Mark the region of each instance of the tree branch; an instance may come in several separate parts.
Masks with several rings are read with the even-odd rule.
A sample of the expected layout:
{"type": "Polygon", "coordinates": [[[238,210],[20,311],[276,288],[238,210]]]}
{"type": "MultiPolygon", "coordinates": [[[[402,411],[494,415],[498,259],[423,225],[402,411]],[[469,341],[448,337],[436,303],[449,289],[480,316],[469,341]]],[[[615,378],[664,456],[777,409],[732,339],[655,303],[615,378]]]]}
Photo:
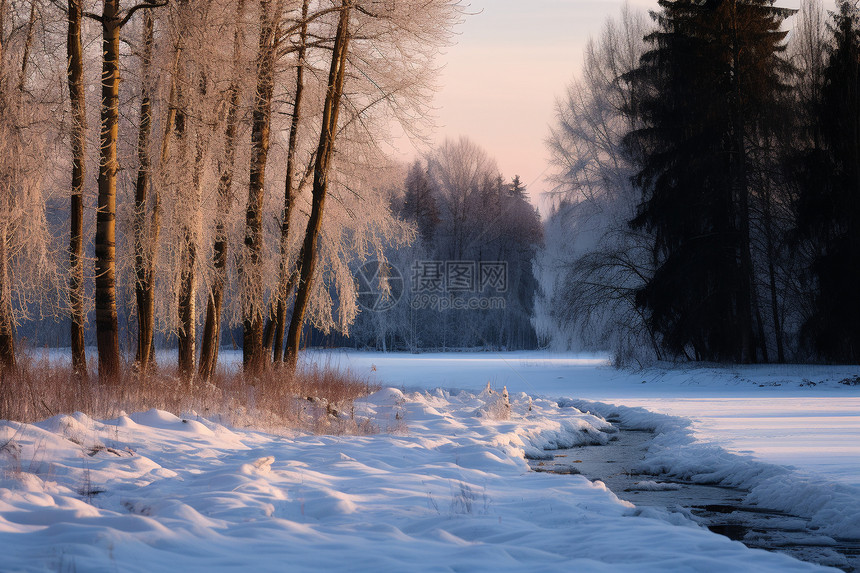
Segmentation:
{"type": "Polygon", "coordinates": [[[128,10],[124,18],[120,22],[119,26],[122,27],[129,21],[136,11],[147,8],[154,8],[166,6],[170,0],[146,0],[146,3],[138,4],[128,10]]]}
{"type": "Polygon", "coordinates": [[[323,9],[313,14],[306,19],[297,21],[295,24],[284,30],[280,34],[276,42],[281,42],[294,33],[301,29],[303,25],[306,25],[328,14],[335,12],[340,12],[344,8],[341,6],[334,6],[334,7],[323,9]]]}

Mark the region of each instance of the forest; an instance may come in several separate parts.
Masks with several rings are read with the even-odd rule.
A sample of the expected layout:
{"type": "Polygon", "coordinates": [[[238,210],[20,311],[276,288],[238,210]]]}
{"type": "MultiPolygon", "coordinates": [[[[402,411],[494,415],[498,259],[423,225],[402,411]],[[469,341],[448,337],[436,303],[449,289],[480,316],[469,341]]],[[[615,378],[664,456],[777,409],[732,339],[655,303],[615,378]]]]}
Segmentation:
{"type": "Polygon", "coordinates": [[[390,158],[397,132],[429,143],[439,56],[468,10],[455,0],[143,0],[139,5],[112,0],[0,0],[0,364],[14,369],[23,344],[71,348],[72,371],[86,375],[96,358],[99,377],[108,380],[129,365],[142,373],[154,365],[158,349],[176,349],[176,368],[184,379],[213,376],[222,344],[242,349],[244,370],[253,372],[276,362],[294,366],[303,344],[325,344],[389,350],[527,349],[541,347],[611,351],[619,363],[676,360],[745,362],[860,362],[860,196],[860,37],[857,7],[843,1],[829,14],[817,0],[805,0],[800,10],[781,8],[766,0],[662,0],[650,16],[627,8],[587,45],[582,71],[559,102],[548,140],[554,189],[542,220],[518,176],[504,177],[490,154],[466,137],[441,142],[407,165],[390,158]]]}
{"type": "Polygon", "coordinates": [[[805,0],[799,10],[782,9],[765,0],[722,1],[662,0],[650,16],[627,9],[587,46],[582,73],[559,102],[549,141],[555,171],[553,209],[546,223],[546,248],[538,256],[537,273],[543,288],[535,304],[539,337],[564,347],[613,348],[619,363],[641,363],[658,359],[745,363],[768,362],[860,362],[860,154],[860,24],[856,5],[840,1],[830,13],[817,0],[805,0]]]}
{"type": "MultiPolygon", "coordinates": [[[[178,368],[184,378],[213,375],[223,339],[242,348],[245,368],[254,370],[274,361],[295,364],[303,333],[348,332],[359,311],[354,274],[362,263],[384,259],[390,250],[411,243],[418,231],[402,212],[405,169],[387,157],[395,129],[425,141],[432,126],[429,111],[438,70],[437,57],[464,12],[457,1],[432,1],[144,0],[140,3],[28,0],[3,0],[0,6],[0,125],[2,204],[0,211],[0,358],[4,368],[15,367],[19,337],[31,344],[70,347],[75,372],[88,372],[88,346],[96,345],[99,377],[110,379],[127,363],[146,372],[160,347],[178,348],[178,368]]],[[[501,177],[484,158],[467,187],[501,177]]],[[[473,193],[455,184],[448,193],[473,193]]],[[[532,231],[540,225],[531,207],[532,231]]]]}

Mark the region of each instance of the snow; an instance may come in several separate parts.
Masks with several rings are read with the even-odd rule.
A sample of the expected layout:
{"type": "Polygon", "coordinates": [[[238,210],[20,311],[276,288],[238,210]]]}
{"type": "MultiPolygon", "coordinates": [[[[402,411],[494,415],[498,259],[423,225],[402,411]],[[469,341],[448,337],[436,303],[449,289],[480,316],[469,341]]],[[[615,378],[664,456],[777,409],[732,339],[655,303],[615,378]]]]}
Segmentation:
{"type": "Polygon", "coordinates": [[[791,466],[829,480],[860,487],[860,384],[850,385],[860,373],[859,366],[776,365],[649,368],[641,371],[617,370],[608,365],[607,356],[578,356],[540,352],[436,354],[420,355],[329,351],[315,353],[314,361],[352,370],[381,384],[414,388],[444,387],[478,389],[490,382],[495,386],[506,385],[510,391],[554,398],[581,399],[631,407],[643,407],[652,412],[692,419],[691,431],[698,441],[715,444],[731,452],[745,454],[764,462],[791,466]]]}
{"type": "Polygon", "coordinates": [[[859,372],[849,367],[658,368],[635,372],[613,370],[602,356],[580,357],[540,353],[429,355],[389,355],[337,351],[317,353],[306,358],[355,371],[380,383],[384,389],[357,404],[355,415],[370,418],[381,432],[370,436],[273,435],[248,428],[229,428],[191,413],[140,412],[98,422],[80,413],[57,416],[36,424],[0,421],[0,538],[3,571],[283,570],[468,571],[720,571],[724,570],[809,571],[825,569],[781,554],[751,549],[696,525],[681,515],[652,508],[639,509],[582,476],[531,472],[524,457],[545,455],[543,450],[609,442],[619,426],[656,429],[656,436],[638,471],[651,472],[636,484],[643,491],[675,488],[662,477],[748,488],[750,501],[811,518],[820,539],[860,538],[860,387],[841,383],[859,372]]]}
{"type": "Polygon", "coordinates": [[[551,398],[605,416],[620,416],[627,427],[658,429],[659,435],[639,470],[704,483],[727,485],[751,490],[747,500],[766,507],[807,516],[821,532],[838,538],[860,539],[860,372],[859,366],[785,365],[660,367],[637,371],[617,370],[608,365],[608,357],[560,355],[546,352],[435,354],[419,355],[415,364],[408,355],[331,351],[317,353],[315,361],[370,374],[379,383],[430,388],[435,380],[460,388],[475,388],[487,381],[507,385],[508,389],[551,398]]]}

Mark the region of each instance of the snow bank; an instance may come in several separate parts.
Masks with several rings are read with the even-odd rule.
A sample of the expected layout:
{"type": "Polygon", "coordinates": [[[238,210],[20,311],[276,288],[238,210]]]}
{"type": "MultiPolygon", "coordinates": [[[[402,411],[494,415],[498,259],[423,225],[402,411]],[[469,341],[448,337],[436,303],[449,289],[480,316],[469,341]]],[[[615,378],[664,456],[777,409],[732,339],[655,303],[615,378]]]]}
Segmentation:
{"type": "Polygon", "coordinates": [[[778,554],[752,550],[667,513],[635,508],[598,484],[581,477],[530,472],[524,455],[540,455],[543,449],[608,441],[616,430],[603,417],[523,395],[437,391],[405,394],[388,388],[357,404],[356,415],[369,416],[388,433],[366,437],[318,436],[283,437],[247,430],[229,429],[205,419],[153,410],[99,423],[81,414],[55,417],[37,425],[0,422],[0,542],[4,571],[269,571],[290,570],[381,571],[714,571],[718,570],[813,571],[821,568],[778,554]]]}
{"type": "Polygon", "coordinates": [[[748,491],[746,502],[765,508],[788,512],[810,518],[812,527],[817,528],[819,533],[837,538],[860,539],[860,488],[847,484],[828,480],[779,465],[764,463],[747,456],[728,452],[718,445],[697,440],[692,431],[690,420],[650,412],[644,409],[578,400],[561,400],[559,404],[591,412],[618,421],[622,426],[633,429],[651,430],[656,433],[646,458],[634,469],[645,474],[671,477],[701,484],[713,484],[737,487],[748,491]]]}

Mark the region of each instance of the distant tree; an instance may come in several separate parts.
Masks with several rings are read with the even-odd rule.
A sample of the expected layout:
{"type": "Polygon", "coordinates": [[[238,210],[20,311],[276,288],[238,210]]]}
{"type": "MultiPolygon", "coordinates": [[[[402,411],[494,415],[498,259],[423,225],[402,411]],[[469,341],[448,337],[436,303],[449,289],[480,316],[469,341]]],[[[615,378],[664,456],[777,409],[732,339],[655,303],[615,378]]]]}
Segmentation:
{"type": "Polygon", "coordinates": [[[494,203],[484,204],[481,196],[482,190],[492,185],[499,176],[497,164],[486,151],[468,138],[463,136],[456,140],[447,139],[428,157],[428,171],[434,185],[442,221],[437,230],[436,250],[437,256],[452,260],[462,259],[475,245],[476,239],[480,240],[484,229],[475,225],[485,208],[498,208],[494,203]]]}
{"type": "Polygon", "coordinates": [[[649,234],[631,228],[628,222],[635,214],[642,195],[630,182],[637,169],[623,146],[624,136],[639,124],[629,114],[633,85],[622,79],[637,67],[644,51],[647,22],[644,14],[625,8],[618,17],[608,20],[600,36],[587,43],[581,73],[557,102],[555,120],[551,126],[547,143],[553,169],[549,178],[555,186],[549,194],[553,206],[545,223],[546,242],[536,257],[536,272],[540,281],[540,290],[537,295],[534,322],[544,344],[580,350],[612,350],[618,362],[641,361],[661,356],[653,335],[648,329],[643,310],[636,306],[635,293],[651,275],[649,234]]]}
{"type": "Polygon", "coordinates": [[[398,335],[401,346],[413,350],[450,347],[533,348],[537,342],[531,322],[536,284],[532,268],[535,251],[543,239],[539,215],[529,202],[527,191],[518,178],[506,183],[489,154],[467,137],[455,140],[447,140],[422,161],[416,161],[410,166],[402,183],[403,191],[399,214],[417,228],[419,240],[408,248],[401,248],[385,256],[396,262],[406,280],[405,292],[400,305],[371,321],[360,319],[359,327],[366,328],[374,334],[373,343],[378,347],[396,346],[395,341],[387,342],[385,336],[398,335]],[[420,307],[428,295],[446,299],[452,308],[420,307]],[[498,282],[488,280],[480,269],[491,268],[500,273],[498,282]],[[467,304],[481,301],[498,305],[471,309],[467,304]],[[451,277],[461,272],[459,282],[451,277]],[[428,290],[421,285],[435,284],[428,290]]]}
{"type": "Polygon", "coordinates": [[[410,167],[405,182],[405,192],[403,205],[400,213],[403,218],[416,224],[421,240],[428,244],[432,242],[437,228],[440,223],[440,217],[439,210],[427,172],[420,160],[416,160],[410,167]]]}

